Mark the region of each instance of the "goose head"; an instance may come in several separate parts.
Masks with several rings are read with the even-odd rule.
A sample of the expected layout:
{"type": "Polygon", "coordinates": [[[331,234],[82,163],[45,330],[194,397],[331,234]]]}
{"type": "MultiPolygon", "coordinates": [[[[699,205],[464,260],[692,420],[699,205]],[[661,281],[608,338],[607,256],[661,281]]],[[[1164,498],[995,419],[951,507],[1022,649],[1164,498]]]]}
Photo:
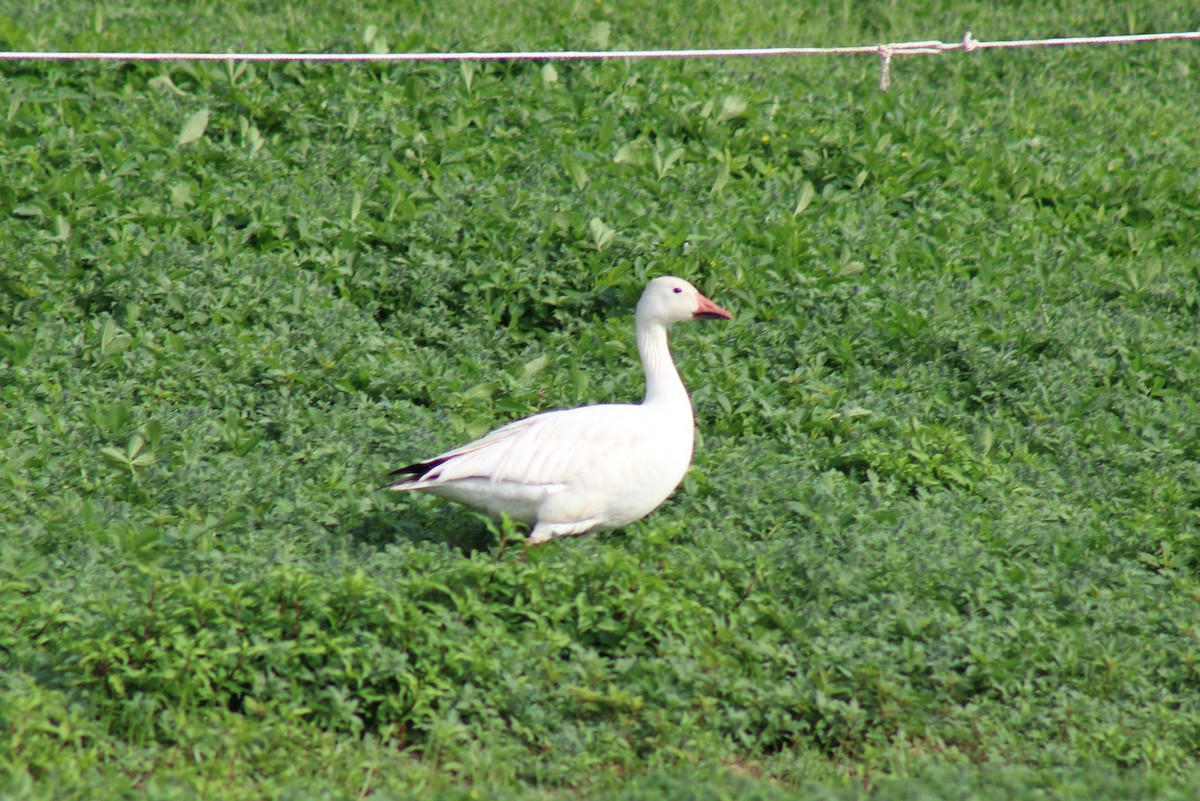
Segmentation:
{"type": "Polygon", "coordinates": [[[636,319],[639,324],[654,323],[668,326],[672,323],[695,319],[733,319],[731,314],[708,299],[691,284],[683,279],[671,276],[654,278],[645,289],[637,305],[636,319]]]}

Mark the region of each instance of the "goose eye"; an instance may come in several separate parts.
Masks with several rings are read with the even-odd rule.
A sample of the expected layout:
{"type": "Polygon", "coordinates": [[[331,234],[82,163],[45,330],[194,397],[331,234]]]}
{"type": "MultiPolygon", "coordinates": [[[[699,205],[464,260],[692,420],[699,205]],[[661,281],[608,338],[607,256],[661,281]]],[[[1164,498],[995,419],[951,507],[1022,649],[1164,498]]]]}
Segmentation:
{"type": "Polygon", "coordinates": [[[681,294],[683,290],[679,287],[675,287],[672,291],[676,294],[681,294]]]}

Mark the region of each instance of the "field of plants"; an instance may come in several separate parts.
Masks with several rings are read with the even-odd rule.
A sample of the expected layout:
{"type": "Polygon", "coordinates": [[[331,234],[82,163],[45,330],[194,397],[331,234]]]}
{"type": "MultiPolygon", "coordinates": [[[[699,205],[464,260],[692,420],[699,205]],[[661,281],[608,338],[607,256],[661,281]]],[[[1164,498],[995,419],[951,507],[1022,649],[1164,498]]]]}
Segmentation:
{"type": "MultiPolygon", "coordinates": [[[[381,64],[0,62],[0,797],[7,799],[830,799],[1195,799],[1200,786],[1200,44],[1174,43],[899,57],[885,94],[876,57],[381,64]],[[736,316],[730,323],[677,327],[671,344],[698,414],[698,451],[686,482],[658,512],[623,530],[526,549],[520,529],[490,525],[453,503],[380,491],[386,472],[538,410],[641,399],[632,306],[650,276],[683,276],[736,316]]],[[[838,45],[975,36],[985,40],[1199,29],[1196,4],[929,0],[779,4],[726,0],[679,4],[603,0],[299,3],[37,0],[0,9],[0,50],[360,52],[838,45]]]]}

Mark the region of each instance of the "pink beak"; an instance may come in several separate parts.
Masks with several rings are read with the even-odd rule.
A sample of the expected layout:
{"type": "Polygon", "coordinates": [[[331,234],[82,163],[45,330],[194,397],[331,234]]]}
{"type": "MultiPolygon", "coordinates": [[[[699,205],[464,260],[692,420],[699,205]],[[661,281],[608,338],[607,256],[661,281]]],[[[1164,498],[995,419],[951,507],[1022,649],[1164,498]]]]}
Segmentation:
{"type": "Polygon", "coordinates": [[[720,307],[703,295],[697,294],[697,308],[693,314],[693,319],[732,319],[732,314],[720,307]]]}

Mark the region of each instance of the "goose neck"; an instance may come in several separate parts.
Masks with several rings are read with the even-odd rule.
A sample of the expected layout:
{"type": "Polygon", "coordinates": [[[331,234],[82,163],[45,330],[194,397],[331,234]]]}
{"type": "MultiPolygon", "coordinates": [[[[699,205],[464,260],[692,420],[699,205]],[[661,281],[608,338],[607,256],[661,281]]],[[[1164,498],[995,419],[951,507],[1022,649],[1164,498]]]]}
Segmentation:
{"type": "Polygon", "coordinates": [[[642,362],[646,383],[646,393],[643,405],[674,403],[682,403],[690,408],[690,400],[674,363],[670,352],[666,326],[660,323],[654,322],[637,326],[637,347],[642,362]]]}

